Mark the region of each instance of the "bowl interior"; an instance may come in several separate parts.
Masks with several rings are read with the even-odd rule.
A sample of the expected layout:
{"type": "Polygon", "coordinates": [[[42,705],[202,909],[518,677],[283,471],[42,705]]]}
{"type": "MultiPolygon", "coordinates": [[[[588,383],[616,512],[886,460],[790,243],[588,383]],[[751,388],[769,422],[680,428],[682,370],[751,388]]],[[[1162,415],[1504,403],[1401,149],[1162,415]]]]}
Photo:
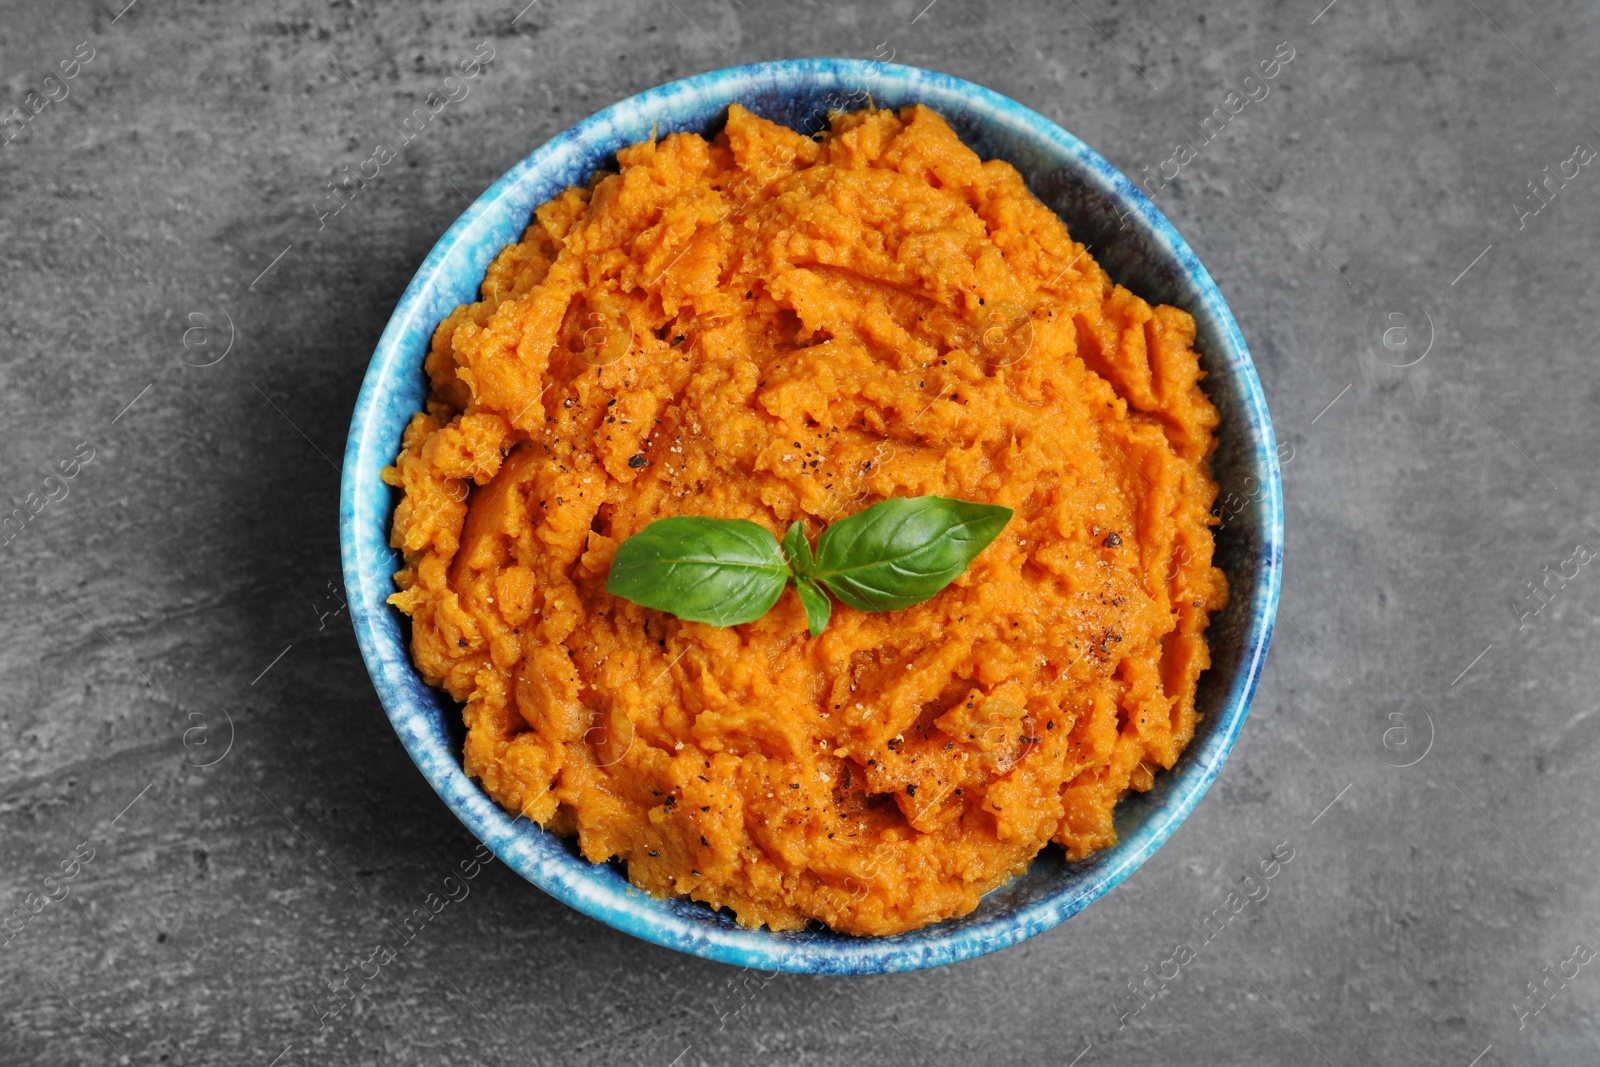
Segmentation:
{"type": "Polygon", "coordinates": [[[713,72],[656,88],[600,112],[540,147],[493,186],[443,236],[408,287],[379,342],[357,402],[344,462],[340,523],[344,573],[358,642],[386,712],[417,766],[459,818],[507,864],[558,899],[637,937],[732,964],[797,972],[870,973],[938,965],[1001,948],[1053,926],[1110,890],[1165,841],[1211,783],[1241,727],[1271,635],[1281,564],[1282,510],[1276,450],[1261,388],[1239,330],[1208,273],[1153,205],[1093,150],[1043,117],[993,92],[949,76],[920,69],[849,60],[794,60],[713,72]],[[1115,812],[1120,844],[1072,865],[1051,848],[1024,875],[987,895],[973,914],[892,938],[855,938],[823,930],[786,933],[747,930],[698,903],[655,899],[630,887],[615,865],[590,865],[566,841],[504,813],[461,771],[459,711],[443,694],[426,686],[410,664],[401,616],[386,604],[398,559],[386,542],[396,495],[378,476],[397,452],[402,431],[427,394],[421,366],[433,329],[457,305],[475,300],[488,264],[503,246],[520,238],[534,208],[656,130],[714,132],[732,102],[796,129],[821,129],[829,108],[865,106],[868,98],[877,107],[924,103],[942,114],[981,157],[1007,159],[1119,283],[1147,299],[1186,309],[1196,318],[1206,389],[1222,415],[1214,471],[1227,501],[1216,560],[1231,582],[1232,600],[1208,631],[1214,664],[1201,678],[1198,700],[1204,719],[1182,758],[1148,793],[1128,795],[1115,812]]]}

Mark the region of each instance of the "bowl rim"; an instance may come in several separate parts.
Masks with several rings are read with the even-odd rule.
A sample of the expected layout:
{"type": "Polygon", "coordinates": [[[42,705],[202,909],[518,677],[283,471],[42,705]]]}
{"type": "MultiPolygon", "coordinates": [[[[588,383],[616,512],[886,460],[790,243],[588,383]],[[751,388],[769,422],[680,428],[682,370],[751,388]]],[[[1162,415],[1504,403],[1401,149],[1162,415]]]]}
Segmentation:
{"type": "Polygon", "coordinates": [[[405,289],[374,350],[353,412],[341,476],[340,529],[341,560],[353,628],[374,689],[409,756],[450,810],[506,864],[552,897],[621,931],[657,944],[733,965],[798,973],[866,974],[937,966],[1000,950],[1056,926],[1108,892],[1149,858],[1194,809],[1219,771],[1242,728],[1270,645],[1281,584],[1283,509],[1278,455],[1263,390],[1241,333],[1218,287],[1183,238],[1140,189],[1093,149],[1044,116],[999,93],[951,75],[909,66],[850,59],[788,59],[719,69],[665,83],[617,102],[558,134],[516,163],[469,207],[435,244],[405,289]],[[389,508],[372,513],[377,471],[392,461],[398,442],[382,440],[374,424],[399,375],[417,373],[421,356],[402,342],[422,324],[430,337],[437,320],[424,322],[449,256],[473,240],[486,215],[522,183],[582,145],[583,138],[639,111],[709,94],[727,104],[752,88],[785,79],[821,82],[816,88],[892,86],[927,96],[957,96],[981,117],[1070,156],[1178,268],[1212,320],[1221,346],[1211,359],[1227,367],[1246,415],[1251,470],[1265,471],[1260,494],[1248,503],[1259,537],[1257,583],[1231,594],[1250,598],[1241,636],[1240,669],[1230,680],[1203,749],[1169,771],[1168,795],[1130,835],[1092,857],[1094,878],[1002,914],[958,927],[940,923],[905,934],[874,938],[783,934],[691,921],[614,876],[602,879],[603,864],[580,870],[531,848],[527,835],[554,837],[536,825],[521,828],[466,775],[456,756],[416,726],[418,711],[405,670],[418,682],[405,642],[383,626],[382,613],[399,614],[386,603],[398,559],[388,544],[389,508]]]}

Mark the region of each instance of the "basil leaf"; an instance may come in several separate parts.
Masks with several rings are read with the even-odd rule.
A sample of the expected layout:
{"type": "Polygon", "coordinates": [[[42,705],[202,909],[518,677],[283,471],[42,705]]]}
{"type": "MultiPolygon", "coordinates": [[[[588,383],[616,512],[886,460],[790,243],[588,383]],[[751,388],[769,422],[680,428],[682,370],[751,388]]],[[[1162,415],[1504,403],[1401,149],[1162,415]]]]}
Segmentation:
{"type": "Polygon", "coordinates": [[[797,592],[806,611],[809,631],[812,637],[818,637],[831,618],[831,602],[826,593],[810,576],[815,566],[811,548],[805,536],[804,527],[802,521],[794,521],[787,530],[781,544],[795,578],[797,592]]]}
{"type": "Polygon", "coordinates": [[[814,567],[812,551],[805,537],[804,526],[801,521],[794,521],[787,530],[781,544],[784,553],[794,574],[799,578],[808,576],[814,567]]]}
{"type": "Polygon", "coordinates": [[[723,520],[705,517],[678,516],[654,521],[618,546],[611,563],[606,591],[648,608],[669,612],[682,619],[724,626],[753,622],[763,616],[778,601],[791,575],[776,541],[764,527],[747,520],[723,520]]]}
{"type": "Polygon", "coordinates": [[[831,590],[844,603],[859,610],[885,611],[902,609],[931,598],[966,570],[971,561],[1000,534],[1014,514],[1010,508],[932,496],[888,499],[827,527],[818,541],[814,568],[808,576],[831,590]]]}
{"type": "Polygon", "coordinates": [[[796,588],[807,615],[808,626],[811,637],[818,637],[831,618],[831,603],[825,591],[814,581],[808,578],[796,577],[796,588]]]}

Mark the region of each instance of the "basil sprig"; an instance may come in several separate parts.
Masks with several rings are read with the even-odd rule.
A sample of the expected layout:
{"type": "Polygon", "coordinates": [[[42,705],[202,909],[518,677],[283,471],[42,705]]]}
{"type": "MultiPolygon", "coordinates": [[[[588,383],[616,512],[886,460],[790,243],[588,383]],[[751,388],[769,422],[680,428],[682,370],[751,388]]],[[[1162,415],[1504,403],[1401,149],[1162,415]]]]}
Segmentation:
{"type": "Polygon", "coordinates": [[[754,621],[770,610],[792,579],[804,607],[811,636],[817,636],[830,621],[832,606],[825,589],[851,608],[878,612],[902,609],[931,598],[967,569],[972,560],[998,536],[1014,514],[1010,508],[934,496],[886,500],[829,526],[820,536],[814,555],[799,521],[788,527],[780,546],[764,528],[748,520],[676,517],[655,521],[616,548],[606,590],[640,605],[696,621],[724,627],[754,621]]]}

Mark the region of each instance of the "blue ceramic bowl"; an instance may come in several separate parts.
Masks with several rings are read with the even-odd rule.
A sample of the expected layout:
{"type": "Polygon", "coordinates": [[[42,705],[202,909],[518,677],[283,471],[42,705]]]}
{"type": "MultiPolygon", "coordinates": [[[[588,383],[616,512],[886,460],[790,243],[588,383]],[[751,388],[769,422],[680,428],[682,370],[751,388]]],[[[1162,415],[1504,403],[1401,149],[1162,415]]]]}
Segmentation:
{"type": "Polygon", "coordinates": [[[655,943],[735,965],[794,972],[857,974],[926,968],[1007,947],[1060,923],[1115,887],[1166,840],[1207,791],[1239,733],[1267,651],[1279,594],[1283,518],[1277,452],[1262,389],[1241,335],[1220,292],[1180,235],[1134,185],[1096,152],[1042,116],[992,91],[941,73],[864,61],[820,59],[767,63],[702,74],[641,93],[579,123],[530,154],[481,196],[436,244],[406,290],[378,343],[355,408],[344,460],[340,513],[342,559],[351,617],[368,670],[394,728],[421,772],[457,817],[505,863],[555,898],[620,930],[655,943]],[[519,239],[536,206],[610,162],[617,151],[658,131],[715,131],[732,102],[791,127],[820,129],[826,110],[856,99],[863,89],[877,106],[929,105],[982,157],[1009,160],[1117,281],[1149,300],[1184,308],[1196,318],[1206,389],[1222,415],[1214,468],[1225,502],[1217,559],[1232,587],[1231,603],[1209,630],[1213,663],[1200,682],[1201,727],[1177,765],[1146,794],[1129,794],[1115,812],[1120,844],[1071,865],[1052,847],[1024,875],[991,892],[969,916],[888,938],[856,938],[825,930],[787,933],[747,929],[693,901],[656,899],[631,887],[616,865],[592,865],[579,857],[572,844],[526,821],[516,824],[462,771],[460,712],[444,695],[424,684],[409,660],[403,618],[385,603],[398,561],[387,540],[396,495],[378,476],[398,452],[402,430],[426,396],[422,362],[433,330],[457,305],[475,300],[487,267],[502,247],[519,239]]]}

